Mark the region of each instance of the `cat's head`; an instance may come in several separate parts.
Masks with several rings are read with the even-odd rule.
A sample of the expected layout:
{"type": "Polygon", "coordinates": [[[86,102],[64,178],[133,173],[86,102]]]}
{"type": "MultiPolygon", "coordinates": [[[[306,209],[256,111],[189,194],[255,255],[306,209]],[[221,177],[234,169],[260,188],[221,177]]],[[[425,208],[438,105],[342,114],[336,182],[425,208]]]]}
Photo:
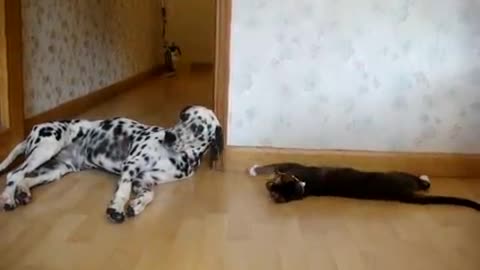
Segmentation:
{"type": "Polygon", "coordinates": [[[270,194],[270,197],[277,203],[284,203],[295,200],[299,200],[303,198],[305,193],[304,194],[305,188],[305,183],[299,180],[296,176],[289,174],[277,174],[274,179],[267,181],[266,187],[270,194]]]}

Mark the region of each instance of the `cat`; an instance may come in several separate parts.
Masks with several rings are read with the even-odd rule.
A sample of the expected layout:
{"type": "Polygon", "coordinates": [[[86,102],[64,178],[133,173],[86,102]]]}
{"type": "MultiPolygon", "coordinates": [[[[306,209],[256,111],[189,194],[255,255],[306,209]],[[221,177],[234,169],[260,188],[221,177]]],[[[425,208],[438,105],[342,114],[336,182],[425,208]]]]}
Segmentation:
{"type": "Polygon", "coordinates": [[[165,55],[165,63],[168,72],[175,72],[177,68],[177,63],[179,59],[182,54],[181,50],[179,46],[172,42],[171,44],[166,46],[165,55]]]}
{"type": "Polygon", "coordinates": [[[263,166],[254,165],[248,170],[251,176],[274,174],[275,178],[266,182],[266,187],[273,201],[277,203],[284,203],[296,200],[300,200],[308,196],[334,196],[358,199],[373,200],[395,201],[414,204],[434,204],[455,205],[469,207],[480,211],[480,204],[472,200],[456,197],[429,195],[418,193],[422,191],[427,191],[432,185],[427,175],[418,176],[403,172],[374,172],[362,171],[352,168],[307,166],[296,163],[275,163],[263,166]]]}

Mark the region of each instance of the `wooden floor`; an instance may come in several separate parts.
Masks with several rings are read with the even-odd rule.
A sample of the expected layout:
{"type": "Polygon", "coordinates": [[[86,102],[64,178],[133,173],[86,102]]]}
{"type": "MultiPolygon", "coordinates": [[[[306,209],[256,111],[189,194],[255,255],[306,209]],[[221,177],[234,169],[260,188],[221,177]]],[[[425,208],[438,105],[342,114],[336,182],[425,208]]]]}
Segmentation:
{"type": "MultiPolygon", "coordinates": [[[[113,269],[117,270],[164,269],[245,269],[355,270],[359,269],[480,270],[480,214],[470,209],[444,206],[418,206],[379,202],[349,200],[334,198],[313,198],[291,204],[275,205],[267,198],[263,180],[250,178],[240,170],[216,172],[203,168],[192,179],[157,187],[154,201],[141,215],[120,225],[109,223],[104,215],[105,209],[113,193],[116,177],[102,172],[84,172],[67,176],[63,180],[33,190],[34,202],[13,212],[0,212],[0,270],[37,269],[113,269]]],[[[207,95],[212,83],[205,75],[196,74],[168,80],[154,79],[111,101],[86,113],[84,117],[95,118],[117,115],[127,116],[152,124],[170,125],[174,122],[180,109],[190,103],[211,105],[211,97],[207,95]]],[[[432,193],[453,194],[480,199],[480,180],[433,179],[432,193]]],[[[234,162],[235,157],[228,157],[227,162],[234,162]]]]}

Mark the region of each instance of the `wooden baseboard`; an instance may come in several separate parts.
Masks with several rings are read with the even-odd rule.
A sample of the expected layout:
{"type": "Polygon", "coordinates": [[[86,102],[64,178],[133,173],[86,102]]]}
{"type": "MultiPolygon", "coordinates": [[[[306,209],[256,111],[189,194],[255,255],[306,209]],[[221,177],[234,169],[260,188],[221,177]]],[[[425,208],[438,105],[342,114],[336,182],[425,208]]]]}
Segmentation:
{"type": "Polygon", "coordinates": [[[235,172],[244,172],[246,169],[255,164],[265,164],[269,163],[290,161],[313,165],[338,166],[347,166],[365,170],[370,170],[387,171],[394,170],[408,172],[420,175],[424,174],[435,177],[456,178],[480,178],[480,155],[472,154],[452,154],[418,153],[380,152],[358,151],[330,151],[260,148],[236,147],[231,146],[226,148],[225,155],[225,170],[235,172]]]}
{"type": "Polygon", "coordinates": [[[122,81],[120,81],[104,88],[97,90],[85,96],[64,103],[52,109],[25,120],[25,132],[28,133],[35,124],[54,120],[67,119],[74,117],[86,111],[91,107],[96,106],[128,89],[154,75],[162,74],[166,69],[162,66],[156,66],[151,69],[133,76],[122,81]]]}
{"type": "Polygon", "coordinates": [[[213,70],[214,68],[214,64],[210,62],[192,62],[190,65],[190,71],[199,72],[209,72],[213,70]]]}

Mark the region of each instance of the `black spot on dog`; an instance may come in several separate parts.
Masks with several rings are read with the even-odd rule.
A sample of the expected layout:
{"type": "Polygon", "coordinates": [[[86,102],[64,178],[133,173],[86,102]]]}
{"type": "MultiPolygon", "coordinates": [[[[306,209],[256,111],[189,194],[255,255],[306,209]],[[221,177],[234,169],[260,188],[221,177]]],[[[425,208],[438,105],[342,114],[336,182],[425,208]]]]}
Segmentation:
{"type": "Polygon", "coordinates": [[[83,129],[80,128],[77,134],[72,141],[74,142],[83,137],[85,134],[83,130],[83,129]]]}
{"type": "Polygon", "coordinates": [[[42,137],[48,137],[52,135],[52,133],[53,129],[50,127],[44,127],[39,130],[39,136],[42,137]]]}
{"type": "Polygon", "coordinates": [[[143,157],[146,162],[149,162],[150,158],[147,156],[145,156],[143,157]]]}
{"type": "Polygon", "coordinates": [[[140,187],[141,185],[140,181],[133,181],[132,184],[133,187],[140,187]]]}
{"type": "Polygon", "coordinates": [[[132,178],[134,174],[134,173],[131,169],[129,172],[129,174],[132,178]]]}
{"type": "Polygon", "coordinates": [[[176,165],[176,160],[173,158],[169,158],[169,161],[174,165],[176,165]]]}
{"type": "Polygon", "coordinates": [[[98,132],[96,130],[92,130],[94,131],[91,131],[91,136],[90,137],[91,139],[95,139],[98,135],[98,132]]]}
{"type": "Polygon", "coordinates": [[[40,142],[40,138],[38,137],[37,137],[34,143],[37,144],[40,142]]]}
{"type": "Polygon", "coordinates": [[[109,145],[109,144],[108,140],[102,140],[99,144],[95,150],[95,155],[97,156],[102,154],[106,154],[107,153],[107,149],[109,145]]]}
{"type": "Polygon", "coordinates": [[[55,138],[57,141],[61,141],[60,140],[62,136],[61,136],[62,134],[60,129],[56,129],[54,133],[55,133],[55,138]]]}
{"type": "Polygon", "coordinates": [[[8,181],[7,184],[7,186],[11,186],[15,183],[12,181],[8,181]]]}
{"type": "Polygon", "coordinates": [[[194,122],[192,125],[191,123],[190,129],[195,135],[197,131],[197,126],[194,122]]]}
{"type": "Polygon", "coordinates": [[[115,136],[118,136],[122,134],[123,129],[121,124],[117,125],[114,129],[114,131],[113,131],[115,136]]]}
{"type": "Polygon", "coordinates": [[[181,121],[185,122],[188,121],[189,117],[190,119],[190,114],[188,113],[184,113],[180,115],[180,117],[181,121]]]}
{"type": "Polygon", "coordinates": [[[137,151],[138,147],[138,145],[135,145],[131,151],[128,153],[131,155],[137,151]]]}
{"type": "Polygon", "coordinates": [[[106,130],[104,131],[109,131],[113,126],[112,121],[110,120],[105,120],[101,122],[100,125],[101,129],[106,130]]]}
{"type": "Polygon", "coordinates": [[[170,146],[173,145],[173,144],[176,140],[177,139],[175,134],[169,131],[167,131],[165,132],[164,143],[170,146]]]}

